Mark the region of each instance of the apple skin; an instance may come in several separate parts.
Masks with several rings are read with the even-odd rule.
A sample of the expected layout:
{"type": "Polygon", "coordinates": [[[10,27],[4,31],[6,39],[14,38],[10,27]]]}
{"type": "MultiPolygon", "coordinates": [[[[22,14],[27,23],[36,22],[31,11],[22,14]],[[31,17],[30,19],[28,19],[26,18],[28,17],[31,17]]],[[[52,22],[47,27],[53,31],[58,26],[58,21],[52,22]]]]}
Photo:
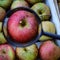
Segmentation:
{"type": "Polygon", "coordinates": [[[3,33],[2,32],[2,22],[0,22],[0,44],[4,44],[8,42],[7,41],[4,37],[3,33]]]}
{"type": "Polygon", "coordinates": [[[16,54],[19,59],[20,60],[36,60],[38,55],[38,49],[36,44],[33,44],[33,45],[23,48],[17,47],[16,50],[16,54]]]}
{"type": "Polygon", "coordinates": [[[42,21],[44,21],[49,20],[50,16],[50,10],[48,6],[44,3],[38,3],[34,4],[31,8],[32,9],[36,12],[42,21]]]}
{"type": "Polygon", "coordinates": [[[17,0],[13,2],[11,6],[11,10],[12,9],[19,7],[29,7],[28,3],[25,1],[20,0],[22,1],[18,0],[17,0]]]}
{"type": "Polygon", "coordinates": [[[24,0],[13,0],[16,1],[26,1],[24,0]]]}
{"type": "Polygon", "coordinates": [[[15,58],[15,53],[13,48],[8,44],[2,44],[4,45],[0,45],[0,59],[3,60],[14,60],[15,58]]]}
{"type": "Polygon", "coordinates": [[[34,4],[40,2],[42,2],[42,0],[24,0],[33,5],[34,4]]]}
{"type": "MultiPolygon", "coordinates": [[[[42,27],[44,32],[47,32],[55,34],[56,30],[55,26],[52,22],[48,21],[43,21],[42,23],[42,27]]],[[[53,38],[43,35],[38,39],[41,41],[43,41],[48,40],[53,38]]],[[[39,25],[39,32],[40,34],[41,25],[39,25]]]]}
{"type": "Polygon", "coordinates": [[[9,8],[9,7],[13,0],[0,0],[0,6],[4,8],[5,9],[9,8]]]}
{"type": "Polygon", "coordinates": [[[4,37],[3,33],[0,33],[0,44],[4,44],[7,43],[6,39],[4,37]]]}
{"type": "Polygon", "coordinates": [[[3,21],[4,18],[6,14],[6,12],[1,6],[0,9],[0,22],[3,21]]]}
{"type": "Polygon", "coordinates": [[[31,13],[27,11],[21,10],[19,11],[17,11],[10,16],[8,23],[8,30],[9,34],[13,40],[14,41],[20,43],[25,43],[30,41],[35,38],[35,37],[38,33],[38,25],[37,20],[34,15],[34,14],[31,13]]]}
{"type": "Polygon", "coordinates": [[[0,60],[6,59],[5,58],[4,59],[1,55],[0,58],[0,60]]]}
{"type": "Polygon", "coordinates": [[[41,59],[42,60],[58,60],[59,59],[60,60],[59,57],[60,59],[60,47],[59,47],[52,41],[47,41],[43,43],[42,43],[39,49],[39,55],[41,59]]]}

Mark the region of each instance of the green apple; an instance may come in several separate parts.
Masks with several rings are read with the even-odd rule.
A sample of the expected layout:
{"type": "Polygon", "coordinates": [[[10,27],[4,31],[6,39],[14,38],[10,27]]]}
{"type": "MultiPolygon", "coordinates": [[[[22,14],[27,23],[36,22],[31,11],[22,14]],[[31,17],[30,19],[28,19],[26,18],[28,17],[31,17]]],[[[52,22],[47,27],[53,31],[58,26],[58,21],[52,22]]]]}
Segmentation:
{"type": "Polygon", "coordinates": [[[60,47],[59,47],[52,41],[47,41],[43,43],[42,43],[39,49],[39,55],[41,59],[42,60],[60,60],[60,47]]]}
{"type": "Polygon", "coordinates": [[[19,60],[36,60],[36,59],[38,55],[38,49],[36,45],[34,43],[33,45],[23,48],[17,47],[16,50],[17,58],[18,56],[19,60]]]}
{"type": "Polygon", "coordinates": [[[3,44],[7,42],[5,38],[4,37],[4,36],[2,32],[2,22],[0,22],[0,44],[3,44]]]}
{"type": "Polygon", "coordinates": [[[40,2],[42,2],[42,0],[26,0],[28,3],[33,4],[40,2]]]}
{"type": "Polygon", "coordinates": [[[3,33],[0,33],[0,44],[3,44],[7,42],[3,35],[3,33]]]}
{"type": "Polygon", "coordinates": [[[13,0],[0,0],[0,6],[6,9],[9,8],[9,7],[13,0]]]}
{"type": "Polygon", "coordinates": [[[17,0],[13,2],[11,6],[11,10],[12,9],[19,7],[23,7],[21,6],[25,7],[29,7],[28,3],[25,1],[21,1],[17,0]]]}
{"type": "MultiPolygon", "coordinates": [[[[43,21],[42,23],[42,27],[45,33],[46,32],[47,32],[55,34],[56,30],[55,26],[52,22],[48,21],[43,21]]],[[[51,39],[53,38],[43,35],[38,39],[42,41],[51,39]]],[[[39,24],[39,34],[40,32],[41,24],[40,26],[39,24]]]]}
{"type": "Polygon", "coordinates": [[[6,14],[6,12],[1,6],[0,9],[0,21],[4,21],[3,20],[6,14]]]}
{"type": "Polygon", "coordinates": [[[32,9],[37,13],[41,20],[49,20],[50,16],[50,10],[48,6],[44,3],[37,3],[30,8],[32,9]]]}

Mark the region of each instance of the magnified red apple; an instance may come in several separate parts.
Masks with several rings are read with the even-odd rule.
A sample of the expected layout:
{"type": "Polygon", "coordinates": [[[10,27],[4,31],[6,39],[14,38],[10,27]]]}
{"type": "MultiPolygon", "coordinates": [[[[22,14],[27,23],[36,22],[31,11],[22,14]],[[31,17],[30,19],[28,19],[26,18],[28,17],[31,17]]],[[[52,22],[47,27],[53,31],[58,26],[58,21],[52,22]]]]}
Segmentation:
{"type": "Polygon", "coordinates": [[[11,6],[11,10],[12,9],[19,7],[29,7],[28,3],[25,1],[20,0],[22,1],[18,0],[17,0],[13,2],[11,6]]]}
{"type": "Polygon", "coordinates": [[[52,41],[47,41],[43,43],[42,43],[39,49],[39,53],[41,60],[60,60],[60,47],[59,47],[52,41]]]}
{"type": "Polygon", "coordinates": [[[15,58],[15,54],[14,50],[10,45],[6,44],[2,45],[0,45],[0,60],[14,60],[15,58]]]}
{"type": "Polygon", "coordinates": [[[38,33],[38,23],[36,18],[35,15],[30,12],[23,10],[19,10],[21,11],[17,11],[10,16],[8,22],[8,30],[9,34],[13,40],[14,42],[25,43],[30,41],[36,37],[38,33]]]}
{"type": "Polygon", "coordinates": [[[16,54],[19,59],[20,60],[36,60],[38,55],[38,50],[37,45],[33,44],[33,45],[23,48],[19,47],[16,48],[16,54]]]}

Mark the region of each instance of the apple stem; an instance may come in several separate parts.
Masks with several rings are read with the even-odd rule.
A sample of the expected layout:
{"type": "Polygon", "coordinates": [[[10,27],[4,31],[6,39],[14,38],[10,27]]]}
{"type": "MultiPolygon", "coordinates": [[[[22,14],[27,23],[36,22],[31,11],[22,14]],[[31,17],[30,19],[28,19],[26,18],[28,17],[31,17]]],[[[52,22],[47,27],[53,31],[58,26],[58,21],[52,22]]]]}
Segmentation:
{"type": "Polygon", "coordinates": [[[26,24],[26,21],[25,20],[21,20],[23,21],[20,21],[20,24],[23,28],[26,24]]]}

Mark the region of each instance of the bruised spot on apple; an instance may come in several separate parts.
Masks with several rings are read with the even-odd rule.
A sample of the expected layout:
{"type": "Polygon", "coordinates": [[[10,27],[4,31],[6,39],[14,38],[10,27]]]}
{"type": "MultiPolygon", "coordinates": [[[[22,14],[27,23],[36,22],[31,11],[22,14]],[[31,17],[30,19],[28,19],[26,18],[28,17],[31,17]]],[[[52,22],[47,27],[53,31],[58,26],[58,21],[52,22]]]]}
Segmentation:
{"type": "Polygon", "coordinates": [[[27,11],[21,10],[19,11],[17,11],[11,15],[8,21],[8,31],[10,36],[13,40],[14,41],[20,43],[24,43],[28,42],[32,40],[37,36],[38,32],[38,23],[36,18],[35,15],[27,11]]]}

